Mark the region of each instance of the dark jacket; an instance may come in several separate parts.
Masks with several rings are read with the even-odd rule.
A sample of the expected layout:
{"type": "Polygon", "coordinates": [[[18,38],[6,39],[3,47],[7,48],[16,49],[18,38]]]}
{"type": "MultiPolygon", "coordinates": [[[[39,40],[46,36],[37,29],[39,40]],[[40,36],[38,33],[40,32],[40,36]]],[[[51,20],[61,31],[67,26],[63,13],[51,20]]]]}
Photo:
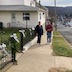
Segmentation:
{"type": "Polygon", "coordinates": [[[40,28],[38,24],[35,29],[36,33],[38,33],[38,35],[43,35],[43,29],[42,24],[40,28]]]}

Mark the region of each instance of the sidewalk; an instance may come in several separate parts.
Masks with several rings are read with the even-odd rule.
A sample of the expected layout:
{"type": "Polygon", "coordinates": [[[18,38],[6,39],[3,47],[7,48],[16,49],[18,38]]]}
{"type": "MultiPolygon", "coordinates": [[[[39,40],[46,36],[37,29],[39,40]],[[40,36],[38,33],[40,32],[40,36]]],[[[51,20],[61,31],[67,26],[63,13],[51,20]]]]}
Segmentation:
{"type": "Polygon", "coordinates": [[[52,53],[53,51],[51,47],[51,44],[46,44],[46,34],[44,34],[42,38],[42,42],[41,45],[35,44],[30,48],[23,54],[17,54],[18,58],[19,56],[18,61],[18,65],[13,65],[5,72],[48,72],[49,69],[53,67],[65,67],[69,69],[72,69],[72,58],[62,57],[56,56],[52,56],[52,53]]]}

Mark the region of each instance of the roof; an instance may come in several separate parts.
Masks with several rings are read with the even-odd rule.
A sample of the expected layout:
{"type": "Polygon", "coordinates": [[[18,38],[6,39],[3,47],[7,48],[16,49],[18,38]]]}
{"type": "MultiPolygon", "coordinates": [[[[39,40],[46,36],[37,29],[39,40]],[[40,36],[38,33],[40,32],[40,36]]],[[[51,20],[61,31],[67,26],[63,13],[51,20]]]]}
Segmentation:
{"type": "Polygon", "coordinates": [[[37,2],[36,1],[36,6],[40,8],[40,10],[45,11],[45,12],[48,11],[48,7],[47,9],[46,7],[42,5],[37,2]]]}
{"type": "Polygon", "coordinates": [[[38,11],[40,9],[36,7],[34,7],[23,5],[0,5],[0,11],[38,11]]]}

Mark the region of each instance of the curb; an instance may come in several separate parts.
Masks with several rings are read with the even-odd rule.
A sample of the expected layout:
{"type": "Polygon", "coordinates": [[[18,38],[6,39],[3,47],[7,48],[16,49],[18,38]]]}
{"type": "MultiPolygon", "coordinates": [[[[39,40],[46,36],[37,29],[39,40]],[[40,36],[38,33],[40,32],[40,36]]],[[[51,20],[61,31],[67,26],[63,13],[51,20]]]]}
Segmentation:
{"type": "Polygon", "coordinates": [[[9,64],[5,66],[1,71],[0,69],[0,72],[6,72],[13,64],[14,63],[9,63],[9,64]]]}
{"type": "Polygon", "coordinates": [[[23,53],[29,49],[32,45],[36,43],[37,39],[37,35],[35,38],[23,46],[23,50],[24,48],[23,53]]]}
{"type": "MultiPolygon", "coordinates": [[[[19,57],[18,56],[17,60],[22,56],[24,52],[26,52],[32,45],[36,43],[37,39],[37,35],[33,40],[29,41],[28,43],[23,46],[24,51],[23,52],[23,53],[21,53],[19,57]]],[[[14,63],[11,63],[7,65],[4,69],[0,70],[0,72],[4,72],[8,70],[13,64],[14,63]]]]}
{"type": "Polygon", "coordinates": [[[69,46],[69,48],[70,46],[72,50],[72,45],[66,40],[64,36],[60,33],[60,34],[69,46]]]}

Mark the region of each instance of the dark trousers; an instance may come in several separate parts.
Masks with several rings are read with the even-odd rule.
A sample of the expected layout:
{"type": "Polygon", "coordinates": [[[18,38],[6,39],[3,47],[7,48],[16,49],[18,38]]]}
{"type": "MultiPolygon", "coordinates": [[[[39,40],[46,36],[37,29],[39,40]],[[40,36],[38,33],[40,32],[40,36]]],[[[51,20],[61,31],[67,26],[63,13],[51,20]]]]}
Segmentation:
{"type": "Polygon", "coordinates": [[[16,60],[16,53],[14,48],[12,48],[12,54],[11,52],[12,58],[12,62],[15,62],[16,60]]]}
{"type": "Polygon", "coordinates": [[[38,36],[37,43],[41,43],[41,35],[38,34],[38,36]]]}

